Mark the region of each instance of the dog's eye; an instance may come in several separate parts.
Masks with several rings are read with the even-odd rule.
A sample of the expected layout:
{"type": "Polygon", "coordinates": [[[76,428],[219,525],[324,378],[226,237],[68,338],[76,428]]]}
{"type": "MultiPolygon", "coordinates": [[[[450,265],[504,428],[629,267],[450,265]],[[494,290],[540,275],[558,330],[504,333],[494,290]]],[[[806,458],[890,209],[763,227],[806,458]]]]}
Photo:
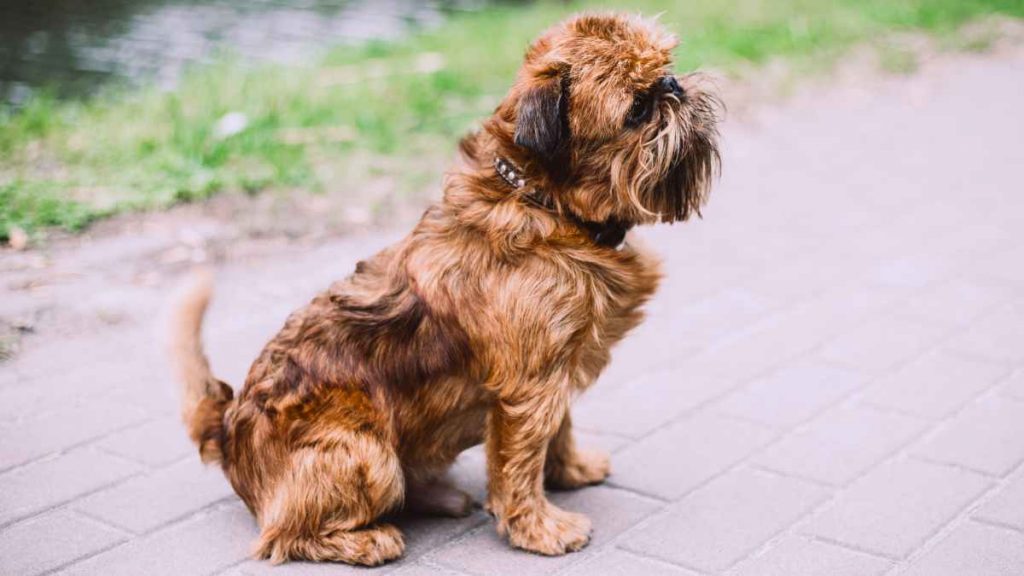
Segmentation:
{"type": "Polygon", "coordinates": [[[651,110],[651,100],[648,94],[638,94],[635,98],[627,115],[626,122],[627,126],[632,127],[638,126],[649,119],[651,110]]]}

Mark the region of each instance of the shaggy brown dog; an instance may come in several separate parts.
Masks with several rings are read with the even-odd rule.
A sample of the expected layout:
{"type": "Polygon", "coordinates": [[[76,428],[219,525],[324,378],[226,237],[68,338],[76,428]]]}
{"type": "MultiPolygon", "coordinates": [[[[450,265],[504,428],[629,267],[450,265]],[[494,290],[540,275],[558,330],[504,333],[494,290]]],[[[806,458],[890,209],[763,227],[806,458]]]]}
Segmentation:
{"type": "Polygon", "coordinates": [[[256,517],[261,531],[255,554],[276,562],[298,558],[375,565],[402,555],[401,532],[379,518],[401,506],[428,513],[464,515],[471,509],[471,498],[442,480],[446,469],[463,449],[485,441],[489,476],[487,507],[513,546],[551,556],[577,550],[588,543],[592,526],[585,516],[557,508],[545,498],[544,485],[569,489],[600,482],[609,474],[608,456],[575,448],[569,416],[570,397],[591,385],[609,360],[609,349],[641,320],[640,306],[653,294],[660,275],[656,261],[622,237],[633,224],[682,221],[699,210],[717,169],[716,102],[694,75],[676,77],[670,70],[674,37],[640,17],[602,14],[577,16],[549,30],[531,45],[515,84],[482,129],[460,142],[461,162],[446,181],[443,201],[429,209],[409,237],[357,266],[353,275],[335,284],[292,316],[255,362],[239,396],[211,374],[198,337],[209,294],[208,282],[193,286],[178,313],[174,340],[176,361],[185,387],[184,418],[205,462],[219,462],[236,491],[256,517]]]}

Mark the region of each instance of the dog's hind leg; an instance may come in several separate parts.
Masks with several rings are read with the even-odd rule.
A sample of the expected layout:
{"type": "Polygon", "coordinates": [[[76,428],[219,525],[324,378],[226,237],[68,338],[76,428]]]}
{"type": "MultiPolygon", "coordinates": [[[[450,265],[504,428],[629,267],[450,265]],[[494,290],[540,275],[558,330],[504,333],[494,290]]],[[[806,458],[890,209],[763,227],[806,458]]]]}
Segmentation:
{"type": "Polygon", "coordinates": [[[398,459],[392,448],[370,433],[341,431],[331,434],[316,445],[293,453],[291,463],[270,499],[259,512],[261,532],[255,551],[256,556],[277,563],[289,560],[329,561],[371,566],[378,565],[401,556],[404,546],[402,535],[394,526],[377,522],[381,515],[401,505],[404,491],[404,484],[398,459]]]}
{"type": "Polygon", "coordinates": [[[453,517],[457,518],[468,516],[473,510],[474,502],[471,496],[462,490],[456,487],[442,474],[434,474],[421,478],[417,475],[406,474],[406,509],[417,514],[453,517]]]}

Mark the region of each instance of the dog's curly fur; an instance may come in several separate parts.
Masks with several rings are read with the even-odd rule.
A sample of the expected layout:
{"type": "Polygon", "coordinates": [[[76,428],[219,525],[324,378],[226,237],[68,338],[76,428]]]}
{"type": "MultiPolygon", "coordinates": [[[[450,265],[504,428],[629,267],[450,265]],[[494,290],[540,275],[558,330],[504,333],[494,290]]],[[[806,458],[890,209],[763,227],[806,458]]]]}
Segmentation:
{"type": "Polygon", "coordinates": [[[356,271],[293,314],[256,360],[239,395],[212,375],[198,338],[210,291],[208,280],[195,284],[181,303],[174,329],[174,354],[185,389],[183,416],[205,462],[218,462],[261,526],[256,555],[277,562],[298,558],[375,565],[402,555],[401,532],[380,517],[402,506],[427,513],[465,515],[472,509],[470,497],[445,482],[443,473],[462,450],[485,441],[489,478],[487,507],[513,546],[551,556],[577,550],[588,543],[591,527],[587,517],[557,508],[545,498],[544,485],[569,489],[600,482],[609,474],[608,456],[575,448],[568,412],[571,396],[591,385],[609,360],[609,349],[642,319],[640,309],[658,285],[659,266],[631,237],[620,249],[596,242],[581,223],[682,221],[700,210],[718,165],[715,99],[695,74],[676,78],[669,69],[675,40],[650,20],[628,15],[585,13],[552,28],[531,45],[514,86],[480,130],[461,141],[459,164],[446,180],[443,201],[429,209],[409,237],[356,266],[356,271]],[[494,159],[502,158],[521,168],[528,186],[513,188],[495,171],[494,159]],[[530,202],[527,194],[543,194],[545,203],[530,202]]]}

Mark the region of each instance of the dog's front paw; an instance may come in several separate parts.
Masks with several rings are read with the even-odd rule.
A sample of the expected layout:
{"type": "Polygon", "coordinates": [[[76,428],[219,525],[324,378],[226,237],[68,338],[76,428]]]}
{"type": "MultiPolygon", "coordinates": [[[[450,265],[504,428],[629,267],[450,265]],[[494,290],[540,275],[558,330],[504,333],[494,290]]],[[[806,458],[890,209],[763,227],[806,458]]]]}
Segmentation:
{"type": "Polygon", "coordinates": [[[547,471],[547,482],[550,487],[561,489],[574,489],[603,482],[610,473],[610,458],[607,453],[599,451],[578,450],[568,462],[560,463],[547,471]]]}
{"type": "Polygon", "coordinates": [[[511,520],[506,524],[510,544],[514,547],[544,555],[555,556],[577,551],[589,544],[591,532],[591,522],[585,515],[566,511],[548,503],[539,509],[511,520]]]}

